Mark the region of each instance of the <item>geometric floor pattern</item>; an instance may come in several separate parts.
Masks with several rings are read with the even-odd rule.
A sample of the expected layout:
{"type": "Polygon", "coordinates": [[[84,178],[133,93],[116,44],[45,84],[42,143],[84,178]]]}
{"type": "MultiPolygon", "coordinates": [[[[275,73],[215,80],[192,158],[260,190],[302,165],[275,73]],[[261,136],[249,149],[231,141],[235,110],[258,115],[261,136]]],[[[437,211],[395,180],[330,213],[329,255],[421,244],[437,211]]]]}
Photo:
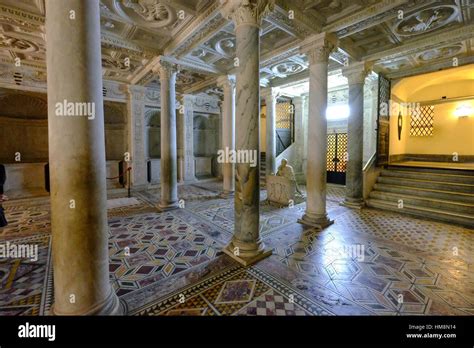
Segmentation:
{"type": "Polygon", "coordinates": [[[168,212],[162,214],[156,213],[141,214],[130,217],[120,217],[109,220],[110,234],[109,244],[110,266],[110,274],[112,282],[117,286],[117,295],[122,295],[140,288],[149,284],[178,273],[201,263],[213,259],[219,252],[221,245],[185,221],[168,212]]]}
{"type": "MultiPolygon", "coordinates": [[[[219,315],[281,316],[294,315],[474,315],[474,232],[466,228],[414,218],[368,208],[353,210],[338,205],[344,195],[344,187],[329,185],[327,195],[327,211],[335,223],[321,232],[295,222],[305,211],[305,202],[281,209],[265,203],[265,191],[261,192],[260,231],[266,245],[273,250],[273,255],[251,267],[243,268],[222,253],[221,249],[231,240],[233,229],[233,198],[223,199],[218,196],[221,183],[214,180],[179,186],[179,193],[185,204],[184,208],[159,214],[155,207],[159,200],[159,189],[132,193],[133,199],[127,199],[125,191],[112,194],[108,212],[110,233],[109,237],[110,279],[117,293],[124,302],[130,315],[165,315],[169,316],[190,315],[214,316],[219,315]]],[[[0,259],[0,315],[47,315],[53,301],[51,260],[50,213],[48,198],[6,202],[4,206],[9,225],[0,230],[0,243],[38,244],[38,260],[18,259],[0,259]]]]}

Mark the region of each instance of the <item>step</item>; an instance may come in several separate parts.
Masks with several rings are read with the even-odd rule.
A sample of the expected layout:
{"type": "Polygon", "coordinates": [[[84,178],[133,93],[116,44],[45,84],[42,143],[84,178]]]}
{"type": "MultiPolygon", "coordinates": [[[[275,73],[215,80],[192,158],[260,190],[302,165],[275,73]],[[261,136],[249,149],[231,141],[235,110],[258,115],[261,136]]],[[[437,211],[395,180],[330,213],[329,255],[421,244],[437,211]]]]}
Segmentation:
{"type": "Polygon", "coordinates": [[[474,229],[474,216],[465,214],[453,213],[437,209],[421,207],[417,206],[405,205],[403,209],[398,208],[398,204],[394,202],[389,202],[377,199],[370,198],[366,200],[366,204],[370,207],[381,209],[393,212],[403,213],[419,217],[432,219],[450,223],[454,223],[458,224],[474,229]]]}
{"type": "Polygon", "coordinates": [[[451,212],[471,215],[474,216],[474,203],[471,204],[431,198],[427,198],[418,196],[402,194],[392,193],[380,191],[372,191],[369,196],[371,198],[389,202],[393,202],[398,204],[399,199],[403,200],[403,205],[409,205],[430,208],[438,209],[451,212]]]}
{"type": "Polygon", "coordinates": [[[456,169],[431,168],[423,167],[417,167],[403,166],[389,165],[388,168],[390,170],[403,171],[418,172],[422,173],[445,174],[455,175],[474,176],[474,170],[456,169]]]}
{"type": "Polygon", "coordinates": [[[474,185],[463,184],[459,183],[452,183],[435,181],[421,180],[409,179],[405,178],[387,177],[381,176],[377,178],[377,183],[389,184],[401,186],[423,188],[446,191],[452,191],[473,194],[474,192],[474,185]]]}
{"type": "Polygon", "coordinates": [[[416,187],[407,187],[399,185],[392,185],[376,183],[373,188],[373,190],[385,192],[389,192],[399,194],[403,194],[415,196],[421,196],[423,197],[451,201],[470,203],[474,203],[474,195],[465,193],[453,192],[446,191],[440,190],[429,189],[416,187]]]}
{"type": "Polygon", "coordinates": [[[464,175],[459,175],[440,173],[422,172],[398,170],[382,170],[381,176],[386,177],[392,177],[412,179],[434,181],[441,182],[460,183],[474,185],[474,176],[464,175]]]}

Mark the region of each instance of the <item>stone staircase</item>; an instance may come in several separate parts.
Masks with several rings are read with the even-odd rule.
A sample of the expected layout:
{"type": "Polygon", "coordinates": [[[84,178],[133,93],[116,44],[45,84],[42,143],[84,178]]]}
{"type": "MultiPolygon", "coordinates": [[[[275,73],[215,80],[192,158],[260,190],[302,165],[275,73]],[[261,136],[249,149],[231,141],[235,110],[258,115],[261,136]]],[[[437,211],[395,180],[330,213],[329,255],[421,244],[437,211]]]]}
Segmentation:
{"type": "Polygon", "coordinates": [[[260,188],[265,188],[266,186],[266,173],[265,175],[266,169],[266,154],[265,152],[261,152],[260,155],[260,188]]]}
{"type": "Polygon", "coordinates": [[[412,215],[466,226],[474,229],[474,171],[464,170],[392,166],[382,171],[369,197],[366,201],[368,206],[412,215]]]}

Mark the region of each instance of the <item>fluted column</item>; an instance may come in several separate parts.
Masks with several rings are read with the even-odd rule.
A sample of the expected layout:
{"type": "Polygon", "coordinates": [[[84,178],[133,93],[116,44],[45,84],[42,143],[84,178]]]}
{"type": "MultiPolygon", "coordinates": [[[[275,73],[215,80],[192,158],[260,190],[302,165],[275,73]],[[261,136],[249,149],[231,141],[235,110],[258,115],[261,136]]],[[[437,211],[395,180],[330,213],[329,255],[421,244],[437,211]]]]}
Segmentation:
{"type": "Polygon", "coordinates": [[[349,86],[349,103],[350,113],[348,121],[348,160],[346,172],[346,196],[343,205],[353,208],[360,208],[364,206],[363,193],[363,143],[364,133],[363,129],[364,93],[364,82],[368,72],[366,63],[362,62],[358,62],[350,65],[342,70],[344,76],[347,77],[349,86]]]}
{"type": "Polygon", "coordinates": [[[161,59],[159,64],[154,70],[159,71],[161,88],[161,158],[160,162],[161,176],[161,199],[157,209],[164,211],[174,209],[178,207],[177,181],[177,144],[176,121],[176,100],[175,87],[177,70],[175,66],[161,59]]]}
{"type": "Polygon", "coordinates": [[[241,1],[229,0],[225,3],[223,11],[232,18],[235,24],[237,64],[236,81],[236,152],[253,156],[256,162],[254,166],[247,160],[236,165],[235,184],[235,225],[233,238],[224,251],[243,265],[249,265],[271,254],[271,250],[265,250],[264,245],[259,233],[259,203],[260,198],[259,177],[259,117],[260,111],[259,88],[259,67],[260,39],[259,35],[261,19],[266,7],[267,1],[241,1]]]}
{"type": "Polygon", "coordinates": [[[50,163],[52,247],[54,278],[54,300],[53,313],[60,315],[92,315],[119,314],[123,309],[109,281],[109,267],[105,154],[101,56],[99,0],[66,0],[60,1],[46,0],[47,69],[49,158],[50,163]],[[70,19],[71,10],[75,13],[75,20],[70,19]],[[70,107],[74,107],[74,113],[70,114],[70,107]],[[67,103],[66,111],[60,108],[67,103]]]}
{"type": "MultiPolygon", "coordinates": [[[[235,150],[235,77],[231,75],[218,77],[217,85],[223,88],[224,94],[222,109],[222,149],[224,152],[229,151],[229,152],[235,150]]],[[[235,189],[234,179],[235,171],[234,164],[230,161],[226,161],[222,163],[223,185],[223,189],[222,196],[226,197],[233,194],[235,189]]]]}
{"type": "Polygon", "coordinates": [[[324,33],[312,36],[302,43],[301,52],[307,54],[310,65],[308,130],[307,175],[306,181],[307,189],[306,210],[299,222],[322,229],[333,223],[328,217],[326,210],[326,183],[327,171],[326,167],[327,145],[327,122],[326,118],[327,100],[327,83],[328,61],[330,52],[335,48],[337,40],[331,35],[324,33]]]}
{"type": "Polygon", "coordinates": [[[265,100],[266,106],[266,175],[276,174],[276,163],[276,106],[278,94],[278,90],[274,88],[270,88],[263,91],[262,96],[265,100]]]}

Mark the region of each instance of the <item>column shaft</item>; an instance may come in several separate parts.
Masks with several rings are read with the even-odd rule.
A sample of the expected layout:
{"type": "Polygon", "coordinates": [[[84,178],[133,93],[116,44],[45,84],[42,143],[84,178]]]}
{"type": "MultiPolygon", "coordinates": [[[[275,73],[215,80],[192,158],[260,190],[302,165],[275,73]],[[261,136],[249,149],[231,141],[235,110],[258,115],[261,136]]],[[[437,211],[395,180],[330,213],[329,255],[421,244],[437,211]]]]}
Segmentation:
{"type": "Polygon", "coordinates": [[[343,75],[347,77],[349,86],[349,100],[350,114],[348,122],[348,160],[346,174],[346,197],[343,204],[352,208],[360,208],[364,205],[363,194],[363,151],[364,129],[364,83],[368,68],[366,62],[356,62],[343,69],[343,75]]]}
{"type": "Polygon", "coordinates": [[[47,46],[49,154],[50,161],[52,245],[55,301],[53,308],[54,314],[65,315],[118,314],[121,309],[118,299],[109,281],[109,272],[106,179],[102,77],[100,32],[99,1],[68,0],[64,1],[46,0],[47,18],[46,22],[47,46]],[[64,103],[73,103],[77,107],[86,105],[93,112],[86,115],[81,112],[73,115],[61,113],[57,106],[64,103]],[[74,20],[70,19],[70,11],[74,11],[76,16],[74,20]]]}
{"type": "Polygon", "coordinates": [[[348,123],[348,160],[346,174],[346,199],[347,203],[354,203],[359,205],[363,203],[363,94],[364,84],[362,83],[349,84],[349,97],[350,115],[348,123]]]}
{"type": "MultiPolygon", "coordinates": [[[[244,265],[249,265],[271,254],[271,251],[264,251],[264,245],[259,234],[259,207],[260,199],[259,176],[259,128],[260,106],[259,87],[260,81],[259,77],[260,31],[259,27],[262,11],[266,4],[262,1],[255,1],[249,2],[243,1],[238,6],[233,15],[236,26],[236,50],[239,63],[236,75],[236,126],[236,142],[237,160],[240,154],[246,154],[246,160],[237,161],[235,179],[235,223],[234,234],[231,242],[224,251],[229,255],[244,265]]],[[[231,2],[232,6],[238,2],[231,2]]]]}
{"type": "Polygon", "coordinates": [[[184,101],[184,96],[181,101],[181,105],[177,114],[177,154],[178,158],[177,171],[177,179],[180,183],[184,182],[184,168],[185,162],[184,164],[185,146],[185,136],[186,138],[185,131],[186,131],[185,124],[184,101]]]}
{"type": "Polygon", "coordinates": [[[160,163],[161,167],[161,200],[158,207],[161,211],[173,209],[178,207],[177,182],[177,147],[175,93],[176,72],[170,64],[162,62],[160,68],[161,98],[161,159],[160,163]]]}
{"type": "Polygon", "coordinates": [[[270,91],[265,95],[266,107],[266,175],[276,174],[276,163],[276,108],[277,96],[275,91],[270,91]]]}
{"type": "Polygon", "coordinates": [[[146,156],[148,145],[147,137],[148,137],[145,121],[145,87],[134,85],[130,85],[128,89],[127,114],[128,112],[128,147],[127,152],[129,152],[131,156],[131,183],[136,188],[142,187],[143,189],[147,184],[147,156],[146,156]]]}
{"type": "Polygon", "coordinates": [[[327,34],[323,33],[309,38],[305,53],[309,55],[310,67],[309,106],[308,127],[307,168],[307,177],[306,181],[307,189],[306,212],[299,222],[319,228],[323,228],[334,222],[327,217],[326,206],[326,186],[327,170],[326,166],[327,148],[327,121],[326,117],[327,101],[327,83],[328,61],[329,53],[334,47],[334,43],[327,39],[327,34]]]}
{"type": "MultiPolygon", "coordinates": [[[[223,78],[218,81],[218,84],[222,86],[224,91],[224,96],[222,108],[222,149],[225,154],[235,150],[235,82],[233,77],[229,76],[223,76],[223,78]]],[[[226,161],[222,164],[223,184],[223,196],[228,196],[234,193],[235,187],[234,181],[235,169],[235,165],[230,161],[226,161]]]]}
{"type": "Polygon", "coordinates": [[[183,152],[184,158],[184,180],[187,182],[192,182],[196,180],[195,175],[194,150],[194,140],[193,119],[194,115],[193,106],[193,95],[185,95],[183,99],[184,101],[184,121],[183,125],[185,129],[185,137],[183,146],[184,146],[183,152]]]}

